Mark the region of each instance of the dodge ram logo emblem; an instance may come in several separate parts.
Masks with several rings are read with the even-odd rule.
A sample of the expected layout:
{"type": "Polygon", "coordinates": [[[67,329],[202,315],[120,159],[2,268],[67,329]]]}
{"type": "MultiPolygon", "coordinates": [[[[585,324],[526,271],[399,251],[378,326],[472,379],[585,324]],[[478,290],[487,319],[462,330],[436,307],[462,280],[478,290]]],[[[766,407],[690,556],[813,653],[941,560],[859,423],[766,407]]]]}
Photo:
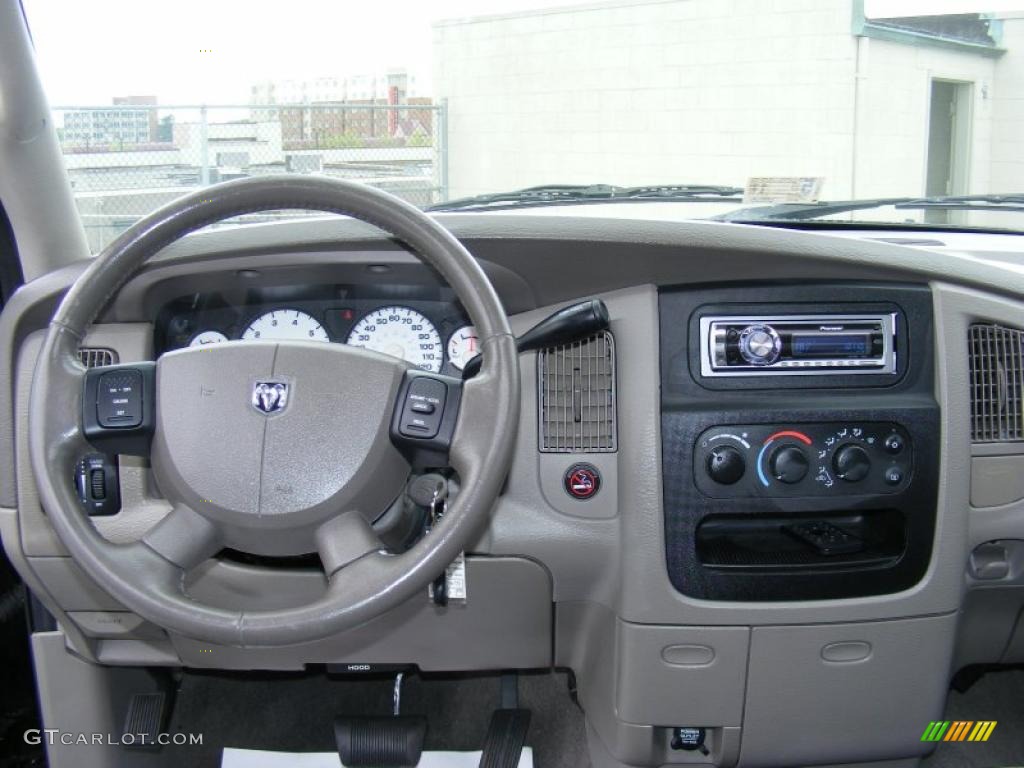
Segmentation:
{"type": "Polygon", "coordinates": [[[259,411],[267,415],[279,412],[284,409],[288,401],[288,383],[277,381],[258,381],[254,384],[251,403],[259,411]]]}

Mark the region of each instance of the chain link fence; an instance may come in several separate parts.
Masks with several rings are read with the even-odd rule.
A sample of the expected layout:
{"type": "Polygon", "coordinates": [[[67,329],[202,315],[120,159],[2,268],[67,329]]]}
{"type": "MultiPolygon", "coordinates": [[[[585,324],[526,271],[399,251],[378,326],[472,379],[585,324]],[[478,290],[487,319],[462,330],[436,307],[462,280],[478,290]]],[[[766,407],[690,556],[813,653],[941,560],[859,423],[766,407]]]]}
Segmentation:
{"type": "MultiPolygon", "coordinates": [[[[93,251],[97,252],[131,224],[159,206],[197,188],[230,179],[279,173],[311,174],[359,181],[387,190],[416,205],[427,206],[447,199],[446,105],[433,103],[428,99],[408,99],[422,103],[269,104],[221,106],[112,105],[55,107],[54,117],[75,199],[93,251]]],[[[263,221],[289,214],[281,211],[245,216],[245,221],[263,221]]]]}

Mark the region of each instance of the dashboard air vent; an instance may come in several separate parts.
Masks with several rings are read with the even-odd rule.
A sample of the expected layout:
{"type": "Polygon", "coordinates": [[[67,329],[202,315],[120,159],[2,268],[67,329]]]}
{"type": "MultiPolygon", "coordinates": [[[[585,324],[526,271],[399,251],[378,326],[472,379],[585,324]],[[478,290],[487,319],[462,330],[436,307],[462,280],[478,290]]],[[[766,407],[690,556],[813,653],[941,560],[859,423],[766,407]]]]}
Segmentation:
{"type": "Polygon", "coordinates": [[[969,328],[969,358],[971,397],[972,441],[977,442],[1004,442],[1024,440],[1024,331],[990,324],[975,324],[969,328]]]}
{"type": "Polygon", "coordinates": [[[91,368],[112,365],[117,362],[117,355],[113,350],[106,348],[93,348],[81,347],[78,351],[78,355],[80,360],[87,368],[91,368]]]}
{"type": "Polygon", "coordinates": [[[614,452],[617,448],[614,340],[610,332],[602,332],[581,341],[542,350],[538,355],[540,416],[540,448],[541,452],[588,453],[614,452]]]}

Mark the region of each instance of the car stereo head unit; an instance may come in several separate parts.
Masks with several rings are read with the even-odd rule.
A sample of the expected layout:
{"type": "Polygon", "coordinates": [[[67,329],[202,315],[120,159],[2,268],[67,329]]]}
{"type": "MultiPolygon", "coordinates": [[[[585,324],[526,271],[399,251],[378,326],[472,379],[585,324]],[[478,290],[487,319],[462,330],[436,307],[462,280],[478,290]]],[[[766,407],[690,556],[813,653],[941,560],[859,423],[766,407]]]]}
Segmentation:
{"type": "Polygon", "coordinates": [[[762,316],[706,316],[700,318],[701,372],[703,376],[751,376],[775,374],[799,375],[848,374],[892,374],[897,372],[896,317],[894,313],[874,315],[784,315],[762,316]]]}

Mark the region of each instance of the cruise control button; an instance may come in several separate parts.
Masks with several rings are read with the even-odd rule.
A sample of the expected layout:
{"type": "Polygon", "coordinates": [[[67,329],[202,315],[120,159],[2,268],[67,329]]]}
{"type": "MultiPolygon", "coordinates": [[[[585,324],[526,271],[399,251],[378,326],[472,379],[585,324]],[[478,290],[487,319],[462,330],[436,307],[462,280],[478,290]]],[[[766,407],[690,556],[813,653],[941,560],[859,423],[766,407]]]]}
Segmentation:
{"type": "Polygon", "coordinates": [[[430,414],[435,413],[436,407],[432,402],[412,402],[409,409],[413,412],[423,414],[430,414]]]}
{"type": "Polygon", "coordinates": [[[105,428],[136,427],[142,423],[142,389],[143,383],[141,371],[136,370],[121,370],[103,374],[99,379],[97,390],[97,420],[100,426],[105,428]]]}

